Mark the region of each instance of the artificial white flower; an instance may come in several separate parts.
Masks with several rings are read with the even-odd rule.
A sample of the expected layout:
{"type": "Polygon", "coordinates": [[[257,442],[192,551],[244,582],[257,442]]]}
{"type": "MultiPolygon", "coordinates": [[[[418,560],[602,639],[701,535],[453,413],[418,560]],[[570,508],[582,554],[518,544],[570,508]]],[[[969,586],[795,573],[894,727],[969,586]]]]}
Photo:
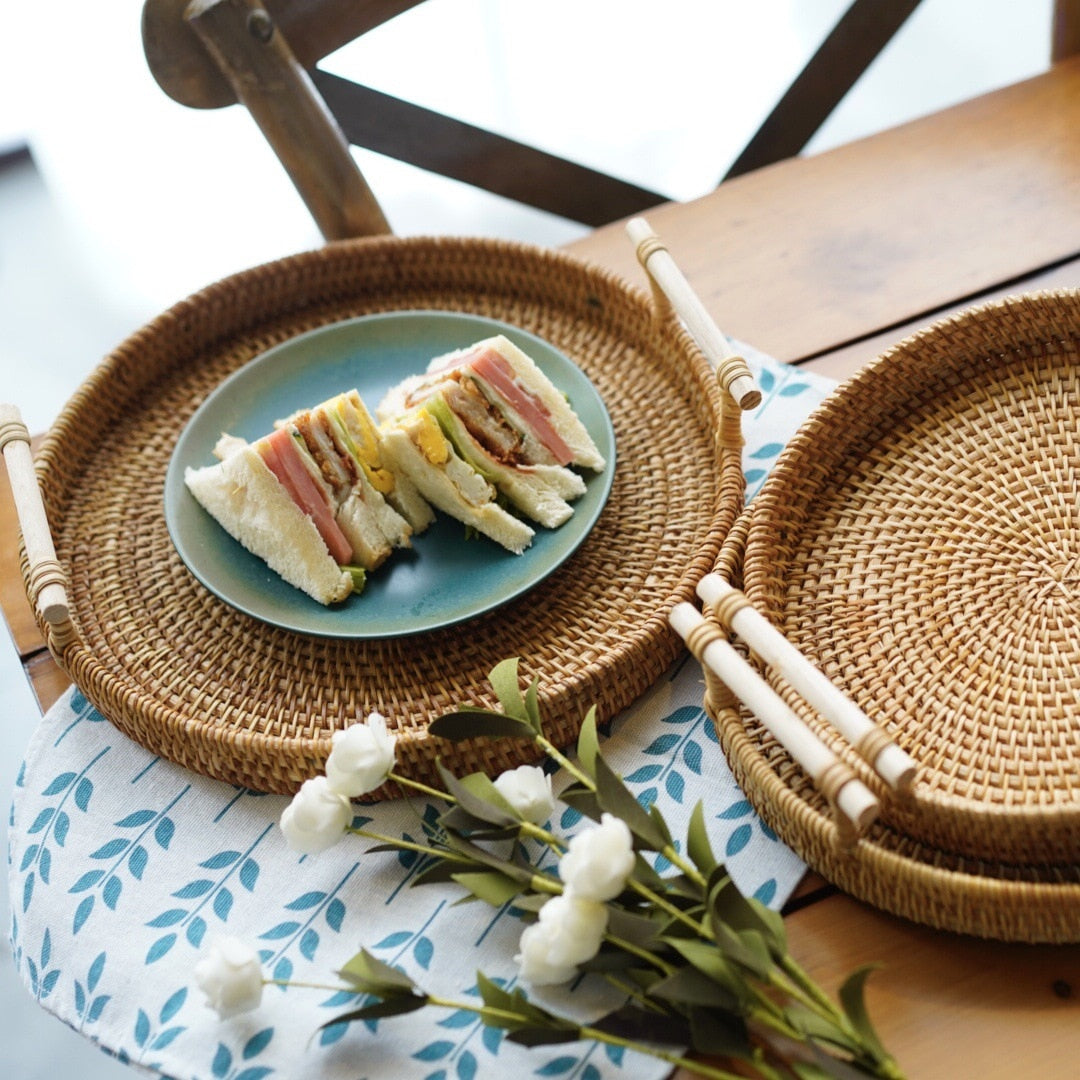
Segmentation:
{"type": "Polygon", "coordinates": [[[344,836],[353,816],[351,804],[346,796],[331,790],[324,775],[306,780],[281,815],[280,827],[290,848],[306,854],[316,854],[333,846],[344,836]]]}
{"type": "Polygon", "coordinates": [[[540,910],[537,922],[526,928],[520,940],[520,951],[516,959],[524,979],[535,986],[565,983],[577,975],[577,966],[594,957],[601,947],[608,920],[608,911],[605,905],[567,892],[548,900],[540,910]]]}
{"type": "Polygon", "coordinates": [[[198,984],[206,996],[208,1004],[224,1019],[254,1010],[261,1002],[263,986],[263,973],[258,955],[249,945],[235,937],[223,937],[212,942],[195,965],[194,974],[198,984]]]}
{"type": "Polygon", "coordinates": [[[577,966],[570,964],[558,964],[551,960],[551,939],[554,935],[552,929],[540,923],[535,923],[527,926],[520,939],[519,952],[514,958],[519,967],[521,978],[534,986],[558,985],[571,981],[577,974],[577,966]]]}
{"type": "Polygon", "coordinates": [[[352,725],[344,730],[335,732],[332,737],[332,748],[326,764],[325,773],[331,790],[351,798],[366,794],[380,786],[393,767],[395,760],[394,750],[396,738],[388,733],[386,719],[380,713],[372,711],[365,722],[352,725]]]}
{"type": "Polygon", "coordinates": [[[529,765],[523,765],[514,769],[505,771],[495,779],[494,786],[523,820],[539,825],[545,823],[553,812],[555,803],[552,788],[551,776],[540,767],[529,765]]]}
{"type": "Polygon", "coordinates": [[[555,963],[579,965],[593,958],[599,951],[608,922],[608,910],[605,904],[578,896],[570,892],[550,898],[539,911],[538,922],[549,930],[550,959],[555,963]]]}
{"type": "Polygon", "coordinates": [[[559,863],[559,874],[567,890],[582,898],[598,901],[605,901],[615,898],[624,889],[635,864],[633,841],[629,828],[622,819],[604,812],[599,825],[580,832],[569,841],[568,848],[559,863]]]}

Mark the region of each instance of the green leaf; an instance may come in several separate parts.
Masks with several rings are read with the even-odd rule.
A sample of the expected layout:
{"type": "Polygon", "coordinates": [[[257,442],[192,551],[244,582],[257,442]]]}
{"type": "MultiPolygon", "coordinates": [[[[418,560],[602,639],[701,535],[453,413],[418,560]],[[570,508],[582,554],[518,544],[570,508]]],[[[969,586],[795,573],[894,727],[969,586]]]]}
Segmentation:
{"type": "Polygon", "coordinates": [[[649,808],[649,815],[659,835],[663,840],[664,847],[673,845],[673,839],[669,828],[657,803],[654,802],[649,808]]]}
{"type": "Polygon", "coordinates": [[[375,957],[365,949],[353,956],[337,973],[355,988],[382,998],[386,998],[413,994],[417,988],[408,976],[375,957]]]}
{"type": "Polygon", "coordinates": [[[717,945],[728,958],[762,980],[767,979],[772,967],[772,957],[768,946],[762,934],[753,930],[736,931],[725,925],[712,928],[717,945]]]}
{"type": "Polygon", "coordinates": [[[423,1008],[429,1002],[425,995],[402,995],[387,998],[333,1017],[320,1026],[320,1030],[337,1024],[361,1020],[376,1019],[409,1013],[423,1008]]]}
{"type": "Polygon", "coordinates": [[[519,658],[513,657],[502,661],[493,668],[489,674],[489,681],[503,710],[508,716],[528,724],[529,720],[529,713],[519,687],[518,672],[519,658]]]}
{"type": "Polygon", "coordinates": [[[587,1026],[622,1039],[663,1045],[685,1047],[690,1040],[690,1030],[685,1018],[668,1012],[647,1011],[633,1004],[626,1004],[587,1026]]]}
{"type": "Polygon", "coordinates": [[[595,764],[598,802],[601,809],[623,819],[638,843],[634,845],[656,851],[662,850],[665,845],[665,837],[657,827],[652,818],[641,806],[600,754],[595,757],[595,764]]]}
{"type": "Polygon", "coordinates": [[[650,996],[687,1006],[703,1006],[739,1013],[744,1005],[744,996],[734,991],[731,986],[719,982],[693,967],[682,967],[650,988],[650,996]]]}
{"type": "Polygon", "coordinates": [[[665,942],[669,945],[697,970],[721,987],[741,1004],[740,1011],[744,1011],[746,1002],[750,1000],[751,992],[744,976],[738,968],[714,945],[695,938],[685,939],[664,937],[665,942]]]}
{"type": "Polygon", "coordinates": [[[542,734],[542,722],[539,705],[538,694],[539,680],[534,678],[528,688],[524,700],[526,718],[537,735],[542,734]]]}
{"type": "Polygon", "coordinates": [[[807,1073],[813,1079],[822,1074],[832,1080],[866,1080],[867,1076],[900,1075],[896,1073],[893,1074],[867,1070],[845,1060],[838,1059],[832,1056],[814,1042],[810,1042],[810,1049],[815,1058],[815,1062],[821,1070],[821,1074],[807,1073]]]}
{"type": "Polygon", "coordinates": [[[665,879],[638,853],[635,860],[635,866],[631,876],[635,881],[657,892],[664,892],[666,888],[665,879]]]}
{"type": "Polygon", "coordinates": [[[474,896],[494,907],[499,908],[522,892],[524,888],[523,884],[499,872],[489,871],[477,873],[459,873],[453,875],[453,880],[466,889],[474,896]]]}
{"type": "Polygon", "coordinates": [[[714,931],[723,926],[740,934],[744,931],[752,931],[764,941],[771,956],[778,959],[786,954],[787,946],[786,931],[781,916],[754,899],[745,897],[721,867],[717,867],[710,876],[708,891],[710,919],[714,931]]]}
{"type": "Polygon", "coordinates": [[[753,1061],[754,1053],[745,1022],[739,1017],[709,1009],[693,1008],[690,1013],[691,1044],[696,1052],[707,1055],[753,1061]]]}
{"type": "Polygon", "coordinates": [[[478,866],[486,866],[503,873],[527,884],[531,883],[538,872],[534,867],[497,856],[466,838],[455,834],[449,834],[447,838],[448,845],[463,856],[478,866]]]}
{"type": "Polygon", "coordinates": [[[875,969],[875,965],[867,965],[860,968],[848,977],[838,991],[838,996],[846,1012],[848,1017],[863,1043],[864,1049],[878,1061],[887,1060],[889,1056],[879,1039],[870,1018],[865,1003],[864,993],[866,980],[875,969]]]}
{"type": "Polygon", "coordinates": [[[698,882],[680,874],[673,876],[669,876],[663,879],[667,892],[672,899],[690,901],[694,907],[704,910],[704,890],[698,882]]]}
{"type": "Polygon", "coordinates": [[[465,872],[463,868],[465,864],[459,861],[440,860],[422,870],[413,877],[412,882],[413,887],[428,884],[442,884],[452,881],[455,874],[465,872]]]}
{"type": "Polygon", "coordinates": [[[599,742],[596,724],[596,707],[592,706],[584,718],[579,734],[577,744],[577,755],[580,766],[588,776],[595,778],[595,761],[599,753],[599,742]]]}
{"type": "Polygon", "coordinates": [[[481,972],[477,972],[477,986],[481,999],[488,1008],[509,1012],[515,1011],[515,1001],[513,996],[481,972]]]}
{"type": "Polygon", "coordinates": [[[829,1080],[836,1075],[812,1062],[796,1061],[790,1063],[790,1068],[799,1080],[829,1080]]]}
{"type": "Polygon", "coordinates": [[[524,1026],[508,1031],[506,1040],[528,1047],[533,1047],[577,1041],[581,1038],[578,1028],[564,1028],[537,1026],[524,1026]]]}
{"type": "Polygon", "coordinates": [[[588,960],[578,965],[578,971],[583,972],[598,973],[627,972],[640,969],[644,961],[634,954],[628,953],[617,947],[604,944],[598,953],[588,960]]]}
{"type": "Polygon", "coordinates": [[[784,1014],[790,1024],[810,1041],[826,1042],[834,1046],[854,1053],[857,1049],[854,1042],[839,1025],[797,1001],[785,1005],[784,1014]]]}
{"type": "Polygon", "coordinates": [[[718,865],[712,850],[706,829],[703,803],[699,800],[692,811],[687,832],[687,851],[693,863],[702,874],[708,877],[718,865]]]}
{"type": "Polygon", "coordinates": [[[595,792],[581,784],[574,783],[566,787],[559,795],[559,799],[568,806],[578,811],[586,817],[599,823],[602,812],[595,792]]]}
{"type": "Polygon", "coordinates": [[[466,834],[471,838],[477,840],[493,840],[510,839],[518,835],[519,827],[516,821],[513,825],[495,826],[488,822],[469,813],[459,805],[455,805],[438,817],[439,824],[449,831],[461,834],[466,834]]]}
{"type": "Polygon", "coordinates": [[[529,912],[536,914],[551,897],[551,893],[544,892],[542,893],[522,893],[514,900],[514,907],[516,910],[529,912]]]}
{"type": "Polygon", "coordinates": [[[640,948],[649,948],[658,943],[660,934],[660,924],[650,917],[636,914],[613,904],[609,908],[608,926],[607,931],[611,936],[628,942],[640,948]]]}
{"type": "Polygon", "coordinates": [[[519,820],[512,809],[487,776],[481,773],[475,773],[460,779],[455,776],[439,762],[437,767],[446,790],[468,814],[485,822],[499,826],[515,825],[519,820]]]}
{"type": "Polygon", "coordinates": [[[577,1026],[573,1022],[564,1020],[529,1002],[522,989],[518,988],[511,992],[504,990],[478,971],[477,976],[477,987],[485,1007],[480,1013],[487,1025],[511,1031],[522,1029],[536,1030],[565,1029],[573,1031],[576,1038],[577,1026]]]}
{"type": "Polygon", "coordinates": [[[446,714],[429,723],[428,730],[432,735],[452,741],[458,741],[475,738],[491,738],[514,737],[535,740],[535,732],[528,723],[500,712],[473,707],[465,707],[455,712],[446,714]]]}

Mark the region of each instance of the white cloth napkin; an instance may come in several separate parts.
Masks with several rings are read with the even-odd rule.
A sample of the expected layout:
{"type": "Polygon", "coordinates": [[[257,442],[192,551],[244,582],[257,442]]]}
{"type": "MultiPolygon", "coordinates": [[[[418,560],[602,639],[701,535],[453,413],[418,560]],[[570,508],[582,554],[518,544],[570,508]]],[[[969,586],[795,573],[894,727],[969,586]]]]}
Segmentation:
{"type": "MultiPolygon", "coordinates": [[[[328,990],[267,987],[260,1009],[223,1023],[205,1004],[191,972],[203,945],[220,933],[241,937],[262,952],[265,973],[275,978],[337,985],[333,972],[362,947],[404,970],[423,988],[455,1000],[474,1001],[476,972],[513,985],[520,920],[476,902],[455,906],[461,891],[440,885],[409,887],[421,866],[416,859],[392,853],[363,854],[370,842],[351,838],[319,856],[301,858],[287,848],[276,823],[287,801],[197,776],[147,752],[108,724],[76,689],[52,707],[37,728],[17,783],[10,819],[9,864],[13,958],[30,993],[49,1011],[124,1061],[167,1076],[214,1080],[241,1080],[316,1075],[327,1080],[455,1080],[525,1074],[581,1080],[617,1077],[650,1080],[667,1075],[670,1066],[647,1057],[581,1042],[527,1051],[467,1013],[427,1009],[402,1017],[321,1027],[356,999],[328,990]]],[[[678,838],[699,798],[703,800],[712,843],[742,891],[778,908],[803,874],[804,865],[763,826],[730,775],[702,706],[703,680],[697,664],[685,659],[609,727],[602,751],[642,802],[656,801],[678,838]]],[[[766,398],[746,423],[748,494],[757,490],[782,445],[833,384],[747,351],[766,398]]],[[[357,821],[383,834],[418,838],[441,805],[414,798],[360,808],[357,821]]],[[[603,984],[586,979],[573,988],[531,995],[549,1007],[585,1015],[609,1004],[603,984]]],[[[569,811],[551,822],[556,831],[572,833],[579,820],[569,811]]]]}

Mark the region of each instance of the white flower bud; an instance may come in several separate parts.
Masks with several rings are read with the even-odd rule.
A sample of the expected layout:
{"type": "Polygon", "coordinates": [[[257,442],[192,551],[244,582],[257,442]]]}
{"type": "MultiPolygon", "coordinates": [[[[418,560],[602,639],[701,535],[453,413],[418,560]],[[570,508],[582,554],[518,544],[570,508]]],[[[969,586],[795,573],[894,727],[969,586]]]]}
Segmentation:
{"type": "Polygon", "coordinates": [[[194,975],[210,1006],[224,1019],[254,1010],[260,1005],[263,987],[263,975],[258,955],[251,947],[236,937],[224,937],[212,942],[194,967],[194,975]]]}
{"type": "Polygon", "coordinates": [[[494,786],[521,817],[525,821],[540,825],[546,822],[553,811],[555,803],[552,791],[552,779],[539,766],[524,765],[501,773],[494,782],[494,786]]]}
{"type": "Polygon", "coordinates": [[[341,839],[352,820],[352,807],[347,797],[330,789],[325,777],[319,776],[305,782],[281,815],[280,826],[290,849],[307,854],[316,854],[331,847],[341,839]]]}
{"type": "Polygon", "coordinates": [[[541,907],[537,921],[548,930],[549,957],[554,964],[578,965],[592,959],[599,951],[608,922],[608,909],[603,903],[582,898],[570,892],[551,898],[541,907]]]}
{"type": "Polygon", "coordinates": [[[598,901],[606,901],[614,898],[624,889],[635,864],[632,836],[628,827],[622,819],[605,812],[598,826],[584,830],[572,838],[559,864],[559,874],[567,890],[582,898],[598,901]]]}
{"type": "Polygon", "coordinates": [[[335,732],[332,737],[332,748],[326,764],[325,774],[331,790],[351,798],[366,794],[380,786],[395,763],[395,737],[388,734],[386,720],[379,712],[371,712],[365,723],[357,723],[342,731],[335,732]]]}
{"type": "Polygon", "coordinates": [[[577,967],[572,965],[554,963],[550,958],[550,947],[549,940],[552,935],[550,929],[539,923],[534,923],[527,927],[522,934],[520,941],[520,951],[514,959],[519,966],[521,977],[534,986],[558,985],[571,981],[577,974],[577,967]]]}
{"type": "Polygon", "coordinates": [[[515,961],[520,965],[522,978],[536,986],[565,983],[577,975],[577,966],[597,955],[609,920],[606,905],[567,893],[548,900],[540,910],[538,922],[527,927],[520,940],[520,951],[515,961]]]}

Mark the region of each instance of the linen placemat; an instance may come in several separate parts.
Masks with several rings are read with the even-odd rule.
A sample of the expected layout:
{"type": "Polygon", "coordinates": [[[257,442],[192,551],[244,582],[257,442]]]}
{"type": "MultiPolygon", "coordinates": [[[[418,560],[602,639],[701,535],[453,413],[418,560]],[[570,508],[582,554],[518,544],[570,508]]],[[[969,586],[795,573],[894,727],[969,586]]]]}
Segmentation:
{"type": "MultiPolygon", "coordinates": [[[[333,972],[362,947],[406,971],[422,988],[456,1000],[475,1000],[476,972],[512,986],[522,922],[505,911],[477,903],[456,905],[461,890],[440,885],[410,886],[421,867],[419,858],[393,853],[363,854],[370,842],[352,837],[321,855],[301,857],[287,847],[276,822],[289,800],[209,780],[154,756],[113,728],[76,688],[49,710],[36,729],[14,792],[9,831],[11,938],[15,963],[31,995],[56,1016],[122,1060],[166,1076],[238,1080],[315,1075],[331,1080],[494,1077],[498,1071],[587,1080],[618,1077],[651,1080],[671,1071],[653,1058],[582,1042],[528,1051],[470,1015],[428,1009],[402,1017],[321,1027],[355,1000],[345,994],[294,987],[267,987],[259,1010],[224,1022],[204,1003],[192,970],[204,945],[220,934],[239,936],[261,952],[264,972],[272,978],[336,984],[333,972]]],[[[703,800],[710,839],[740,889],[774,907],[783,905],[806,868],[761,822],[734,782],[702,706],[703,678],[695,662],[684,658],[643,697],[603,729],[602,751],[642,803],[656,802],[678,838],[698,800],[703,800]]],[[[763,404],[745,419],[745,464],[749,498],[759,488],[783,444],[834,384],[745,350],[763,392],[763,404]]],[[[357,807],[356,823],[383,834],[418,839],[443,806],[423,798],[357,807]]],[[[585,1017],[613,1004],[600,980],[583,979],[574,987],[530,992],[547,1007],[585,1017]]],[[[580,819],[560,805],[551,826],[570,835],[580,819]]]]}

